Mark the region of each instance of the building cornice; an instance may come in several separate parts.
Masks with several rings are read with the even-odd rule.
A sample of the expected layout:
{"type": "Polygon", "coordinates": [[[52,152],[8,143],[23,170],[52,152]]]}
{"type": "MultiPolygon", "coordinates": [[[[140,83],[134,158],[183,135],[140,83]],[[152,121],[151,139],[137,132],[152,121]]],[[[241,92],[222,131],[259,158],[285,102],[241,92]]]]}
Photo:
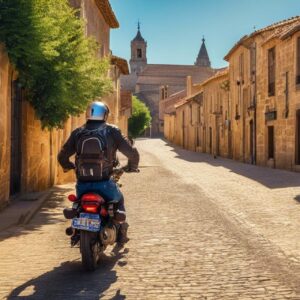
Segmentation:
{"type": "Polygon", "coordinates": [[[104,18],[106,22],[110,27],[111,28],[119,28],[119,23],[108,0],[95,0],[95,2],[100,11],[104,18]]]}
{"type": "Polygon", "coordinates": [[[228,61],[231,55],[241,46],[250,39],[252,39],[261,34],[265,32],[274,30],[275,31],[283,27],[288,27],[297,22],[299,22],[300,18],[299,16],[295,16],[295,17],[275,23],[261,29],[255,31],[248,35],[243,36],[230,50],[226,55],[224,58],[227,62],[228,61]]]}
{"type": "Polygon", "coordinates": [[[116,65],[120,70],[123,75],[129,75],[129,71],[128,64],[126,60],[117,56],[112,55],[111,58],[111,63],[112,65],[116,65]]]}

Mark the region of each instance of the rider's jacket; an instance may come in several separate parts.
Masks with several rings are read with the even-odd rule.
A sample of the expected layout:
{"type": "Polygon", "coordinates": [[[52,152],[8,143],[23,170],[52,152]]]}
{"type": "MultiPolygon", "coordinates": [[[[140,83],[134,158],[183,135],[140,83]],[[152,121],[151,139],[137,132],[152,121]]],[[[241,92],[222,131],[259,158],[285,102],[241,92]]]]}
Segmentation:
{"type": "Polygon", "coordinates": [[[87,123],[83,126],[74,130],[71,134],[69,138],[63,146],[61,150],[58,155],[58,160],[61,166],[65,169],[74,169],[77,164],[77,159],[75,159],[75,165],[68,159],[74,154],[78,155],[77,150],[77,146],[80,135],[80,132],[84,129],[90,130],[94,130],[104,125],[106,128],[105,132],[106,136],[107,144],[107,149],[106,153],[107,159],[107,163],[104,171],[105,173],[102,179],[108,179],[112,173],[114,165],[116,158],[116,151],[118,150],[128,158],[128,169],[137,169],[139,161],[139,154],[136,148],[132,146],[125,136],[123,136],[120,130],[116,127],[112,125],[108,124],[104,124],[100,121],[87,121],[87,123]]]}

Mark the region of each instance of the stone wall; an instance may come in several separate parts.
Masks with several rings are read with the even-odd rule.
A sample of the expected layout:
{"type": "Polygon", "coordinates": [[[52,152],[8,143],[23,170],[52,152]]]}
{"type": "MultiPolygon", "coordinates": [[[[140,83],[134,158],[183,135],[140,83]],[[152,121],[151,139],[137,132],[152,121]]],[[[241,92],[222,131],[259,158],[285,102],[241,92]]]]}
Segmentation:
{"type": "MultiPolygon", "coordinates": [[[[23,95],[20,104],[20,110],[21,114],[18,118],[21,122],[21,127],[19,131],[19,139],[21,144],[19,157],[21,158],[20,166],[20,192],[30,192],[43,190],[55,184],[61,184],[75,180],[74,172],[64,173],[62,169],[57,162],[57,155],[61,148],[75,128],[82,126],[85,122],[85,113],[77,117],[72,117],[65,123],[64,128],[50,131],[42,128],[33,108],[26,100],[23,95]]],[[[4,47],[0,44],[0,103],[2,110],[0,122],[0,208],[6,205],[11,195],[10,191],[11,179],[11,150],[12,96],[12,81],[17,79],[17,73],[13,71],[6,53],[4,47]]],[[[94,36],[101,47],[97,55],[101,58],[110,54],[109,43],[109,37],[110,27],[106,22],[94,0],[70,0],[70,4],[76,8],[80,8],[80,14],[86,21],[86,34],[89,36],[94,36]]],[[[114,87],[114,93],[108,96],[104,99],[111,108],[111,114],[109,122],[119,125],[127,132],[127,127],[128,111],[121,114],[120,87],[120,71],[116,66],[112,66],[110,76],[113,81],[114,87]]]]}
{"type": "MultiPolygon", "coordinates": [[[[164,136],[187,149],[219,155],[248,163],[277,168],[300,171],[300,83],[296,84],[296,79],[300,82],[300,47],[299,16],[269,26],[241,39],[229,52],[225,58],[229,63],[229,74],[222,77],[217,74],[203,83],[203,104],[192,97],[186,99],[177,105],[175,121],[175,135],[173,140],[167,129],[164,136]],[[272,86],[269,81],[269,61],[270,49],[275,49],[274,55],[275,63],[271,65],[274,69],[275,79],[272,86]],[[198,110],[198,122],[194,123],[194,110],[198,110]],[[225,90],[223,83],[228,80],[229,85],[225,90]],[[275,93],[269,92],[273,85],[275,93]]],[[[165,127],[170,128],[173,121],[166,113],[164,117],[165,127]]]]}
{"type": "Polygon", "coordinates": [[[11,85],[12,69],[9,62],[8,57],[4,49],[3,45],[0,45],[0,104],[1,108],[0,129],[0,194],[0,208],[6,205],[9,197],[10,187],[10,126],[11,118],[10,120],[11,110],[10,104],[11,96],[11,85]]]}
{"type": "Polygon", "coordinates": [[[299,31],[291,37],[283,40],[278,39],[269,41],[263,44],[262,48],[259,54],[259,62],[257,71],[260,75],[260,79],[257,84],[257,112],[257,124],[258,128],[257,137],[257,163],[261,165],[265,165],[278,168],[284,168],[292,170],[298,170],[298,166],[299,162],[296,161],[297,141],[297,130],[296,125],[297,117],[297,111],[300,107],[300,91],[295,81],[296,75],[296,54],[297,38],[300,37],[299,31]],[[275,46],[276,60],[276,81],[275,96],[268,96],[268,58],[267,54],[269,49],[275,46]],[[274,159],[268,158],[268,127],[274,126],[275,138],[275,151],[274,159]],[[267,120],[267,114],[272,111],[276,112],[276,118],[273,120],[267,120]]]}
{"type": "Polygon", "coordinates": [[[229,117],[231,106],[229,99],[228,91],[222,87],[228,79],[228,74],[226,70],[225,72],[221,73],[214,78],[203,85],[203,109],[202,104],[200,100],[200,115],[199,120],[200,126],[198,130],[200,135],[198,139],[199,143],[199,150],[218,156],[229,157],[229,150],[228,141],[230,134],[229,117]],[[202,136],[203,143],[201,140],[202,136]]]}
{"type": "Polygon", "coordinates": [[[169,140],[187,149],[194,151],[205,152],[226,157],[230,157],[230,124],[229,120],[230,110],[230,105],[228,91],[225,86],[228,81],[228,72],[226,70],[216,74],[216,75],[201,84],[193,85],[187,80],[186,92],[188,96],[184,96],[186,91],[177,94],[182,96],[179,100],[175,94],[164,100],[164,102],[171,102],[176,113],[169,112],[164,114],[164,136],[169,140]],[[177,100],[177,104],[172,101],[175,99],[177,100]]]}
{"type": "Polygon", "coordinates": [[[98,55],[99,58],[104,57],[110,54],[110,29],[109,25],[105,22],[104,18],[94,0],[83,0],[81,6],[82,4],[82,13],[81,15],[86,22],[86,32],[87,36],[93,36],[96,40],[100,47],[98,55]]]}
{"type": "Polygon", "coordinates": [[[175,128],[176,130],[175,123],[175,115],[173,114],[165,114],[164,119],[164,137],[169,141],[173,143],[175,142],[175,128]]]}

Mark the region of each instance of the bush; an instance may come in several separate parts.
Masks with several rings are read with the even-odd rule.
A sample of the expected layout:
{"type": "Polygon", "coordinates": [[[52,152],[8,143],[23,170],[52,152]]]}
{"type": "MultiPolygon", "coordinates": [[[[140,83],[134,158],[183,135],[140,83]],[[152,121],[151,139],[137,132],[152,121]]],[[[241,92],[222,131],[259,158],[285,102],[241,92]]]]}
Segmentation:
{"type": "Polygon", "coordinates": [[[132,115],[129,119],[128,122],[128,127],[129,135],[135,138],[143,134],[145,130],[149,127],[150,127],[151,121],[151,116],[149,108],[140,100],[135,96],[133,96],[132,99],[132,104],[133,108],[132,115]]]}
{"type": "Polygon", "coordinates": [[[108,60],[98,60],[95,55],[98,50],[95,40],[85,37],[83,21],[75,17],[75,10],[70,7],[67,0],[0,0],[0,41],[4,42],[11,62],[19,73],[20,82],[27,92],[27,99],[33,106],[44,127],[60,127],[70,115],[78,115],[85,110],[89,102],[95,98],[103,95],[111,90],[111,82],[107,77],[109,65],[108,60]]]}

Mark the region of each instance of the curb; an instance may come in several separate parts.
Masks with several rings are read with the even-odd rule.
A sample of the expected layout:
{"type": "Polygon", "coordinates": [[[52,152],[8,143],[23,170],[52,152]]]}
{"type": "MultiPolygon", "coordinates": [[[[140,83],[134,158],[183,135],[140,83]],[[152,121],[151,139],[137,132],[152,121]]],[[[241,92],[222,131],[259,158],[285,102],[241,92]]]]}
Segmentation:
{"type": "Polygon", "coordinates": [[[2,211],[0,213],[0,232],[4,231],[10,228],[10,227],[24,225],[29,224],[29,223],[44,204],[50,197],[53,191],[54,190],[50,189],[45,191],[41,192],[25,194],[21,195],[2,211]]]}
{"type": "Polygon", "coordinates": [[[50,197],[53,191],[51,190],[44,192],[39,199],[40,200],[37,200],[36,206],[30,210],[24,218],[24,222],[22,224],[26,225],[27,224],[31,221],[36,214],[41,208],[44,204],[50,197]]]}

